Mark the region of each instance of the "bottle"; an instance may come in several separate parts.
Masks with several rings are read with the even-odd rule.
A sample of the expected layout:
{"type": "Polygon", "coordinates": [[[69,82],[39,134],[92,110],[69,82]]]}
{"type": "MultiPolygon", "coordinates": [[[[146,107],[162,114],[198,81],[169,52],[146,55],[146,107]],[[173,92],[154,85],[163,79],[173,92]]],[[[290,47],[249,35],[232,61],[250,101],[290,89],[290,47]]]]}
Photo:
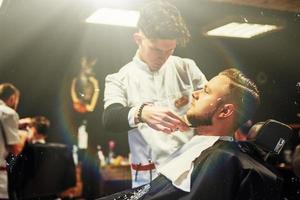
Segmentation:
{"type": "Polygon", "coordinates": [[[115,146],[115,142],[112,140],[111,139],[108,143],[109,149],[108,153],[107,164],[112,164],[113,160],[115,156],[114,150],[115,146]]]}
{"type": "Polygon", "coordinates": [[[88,134],[86,130],[87,120],[83,120],[81,125],[79,126],[78,131],[78,148],[81,149],[87,149],[88,145],[88,134]]]}
{"type": "Polygon", "coordinates": [[[73,145],[72,151],[73,155],[73,158],[75,165],[78,165],[78,149],[76,145],[73,145]]]}
{"type": "Polygon", "coordinates": [[[106,164],[105,157],[103,153],[102,149],[100,145],[97,145],[97,152],[99,161],[99,165],[100,167],[104,167],[106,164]]]}

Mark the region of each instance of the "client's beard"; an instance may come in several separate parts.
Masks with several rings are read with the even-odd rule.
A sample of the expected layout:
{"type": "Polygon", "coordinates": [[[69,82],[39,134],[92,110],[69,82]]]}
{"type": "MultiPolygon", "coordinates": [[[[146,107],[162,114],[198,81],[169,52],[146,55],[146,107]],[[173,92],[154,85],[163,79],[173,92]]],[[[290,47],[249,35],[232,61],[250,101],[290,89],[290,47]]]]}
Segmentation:
{"type": "Polygon", "coordinates": [[[205,115],[204,115],[200,117],[200,116],[191,115],[187,115],[187,119],[190,124],[190,127],[192,127],[205,126],[212,125],[212,117],[213,113],[209,113],[205,115]]]}
{"type": "Polygon", "coordinates": [[[186,116],[189,123],[190,123],[190,127],[195,127],[193,128],[200,126],[207,126],[212,125],[212,121],[213,117],[217,110],[218,110],[219,106],[217,106],[214,110],[208,113],[206,113],[200,116],[194,115],[195,114],[191,115],[187,114],[187,116],[186,116]]]}

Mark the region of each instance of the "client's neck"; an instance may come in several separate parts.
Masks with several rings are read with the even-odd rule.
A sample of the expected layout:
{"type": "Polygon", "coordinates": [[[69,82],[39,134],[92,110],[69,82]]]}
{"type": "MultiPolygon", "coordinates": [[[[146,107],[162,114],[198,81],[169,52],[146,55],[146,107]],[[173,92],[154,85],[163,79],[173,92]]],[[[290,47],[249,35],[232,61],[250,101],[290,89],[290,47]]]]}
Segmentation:
{"type": "Polygon", "coordinates": [[[231,130],[233,129],[226,126],[216,126],[212,125],[214,126],[200,126],[195,129],[195,133],[199,135],[217,136],[233,136],[234,130],[231,130]]]}

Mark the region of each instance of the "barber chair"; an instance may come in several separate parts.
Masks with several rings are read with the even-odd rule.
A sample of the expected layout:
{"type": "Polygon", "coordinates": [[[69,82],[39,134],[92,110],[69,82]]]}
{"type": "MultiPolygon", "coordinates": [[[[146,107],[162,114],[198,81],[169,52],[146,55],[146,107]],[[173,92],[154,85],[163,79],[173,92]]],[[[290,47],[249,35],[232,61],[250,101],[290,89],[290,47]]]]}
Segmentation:
{"type": "Polygon", "coordinates": [[[265,152],[264,160],[267,160],[268,156],[272,154],[279,155],[281,151],[292,135],[292,129],[287,125],[281,122],[271,119],[270,119],[263,122],[259,122],[252,126],[249,131],[248,134],[248,142],[252,144],[257,147],[264,152],[265,152]]]}
{"type": "Polygon", "coordinates": [[[292,129],[287,125],[282,123],[271,119],[264,122],[260,122],[252,126],[248,133],[249,139],[249,143],[252,144],[263,152],[263,158],[266,162],[270,155],[270,157],[276,160],[276,159],[280,161],[270,162],[276,170],[283,180],[282,187],[282,193],[281,198],[288,200],[300,200],[300,144],[295,148],[292,160],[283,158],[287,156],[283,156],[284,151],[292,151],[287,148],[287,143],[291,144],[291,141],[295,136],[292,129]],[[280,154],[281,150],[283,153],[280,154]]]}
{"type": "Polygon", "coordinates": [[[47,144],[28,144],[24,149],[20,156],[17,159],[12,171],[12,193],[10,199],[55,199],[58,195],[60,193],[70,187],[75,186],[76,182],[75,164],[73,160],[72,151],[67,146],[62,144],[49,143],[47,144]]]}

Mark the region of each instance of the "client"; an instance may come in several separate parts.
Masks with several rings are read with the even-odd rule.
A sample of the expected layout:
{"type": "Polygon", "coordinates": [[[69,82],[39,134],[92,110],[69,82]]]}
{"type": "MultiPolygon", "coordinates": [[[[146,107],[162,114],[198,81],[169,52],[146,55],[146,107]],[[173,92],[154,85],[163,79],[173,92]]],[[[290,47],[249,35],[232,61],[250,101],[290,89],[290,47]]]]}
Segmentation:
{"type": "Polygon", "coordinates": [[[255,84],[237,69],[232,68],[223,71],[209,81],[202,90],[197,91],[193,93],[193,100],[191,106],[188,111],[186,117],[192,127],[194,127],[195,135],[192,139],[180,149],[171,155],[168,161],[157,167],[160,175],[149,184],[117,193],[101,199],[163,199],[173,199],[188,200],[192,199],[211,200],[236,200],[241,199],[246,200],[279,199],[280,195],[280,179],[271,169],[267,168],[262,158],[253,153],[250,148],[243,148],[243,142],[238,142],[234,140],[233,135],[240,126],[252,118],[260,102],[259,93],[255,84]]]}

